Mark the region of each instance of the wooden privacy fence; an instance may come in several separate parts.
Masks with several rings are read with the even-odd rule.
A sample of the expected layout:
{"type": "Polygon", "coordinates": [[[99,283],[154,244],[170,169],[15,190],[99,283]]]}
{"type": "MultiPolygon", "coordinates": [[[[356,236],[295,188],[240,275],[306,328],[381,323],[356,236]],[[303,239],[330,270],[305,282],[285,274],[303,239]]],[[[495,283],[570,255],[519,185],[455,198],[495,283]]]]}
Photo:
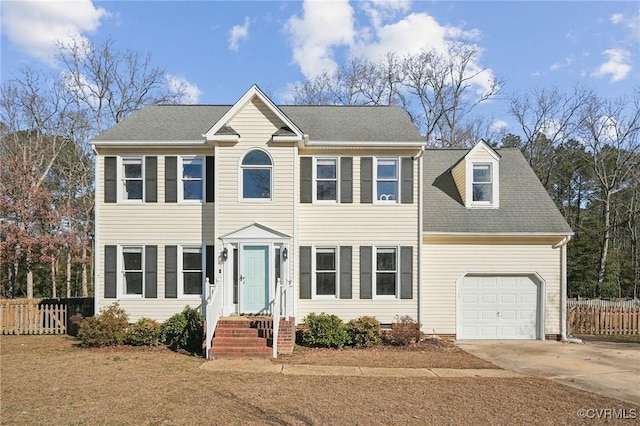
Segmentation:
{"type": "Polygon", "coordinates": [[[77,298],[73,299],[0,299],[0,334],[56,334],[75,333],[76,328],[70,321],[71,316],[78,312],[84,317],[93,315],[93,298],[77,298]]]}
{"type": "Polygon", "coordinates": [[[587,301],[573,301],[569,300],[567,304],[567,326],[569,334],[590,334],[597,335],[628,334],[640,334],[640,307],[637,303],[629,302],[587,301]]]}

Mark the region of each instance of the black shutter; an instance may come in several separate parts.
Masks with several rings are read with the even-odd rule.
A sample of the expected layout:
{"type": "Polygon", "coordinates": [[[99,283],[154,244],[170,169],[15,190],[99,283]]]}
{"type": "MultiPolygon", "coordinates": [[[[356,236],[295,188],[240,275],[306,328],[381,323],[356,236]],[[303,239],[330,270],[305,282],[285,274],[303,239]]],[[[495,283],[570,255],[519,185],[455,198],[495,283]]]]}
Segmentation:
{"type": "Polygon", "coordinates": [[[177,156],[166,156],[165,159],[165,202],[169,203],[173,203],[177,202],[177,156]]]}
{"type": "Polygon", "coordinates": [[[339,295],[340,299],[352,299],[352,246],[341,246],[340,249],[340,288],[339,295]]]}
{"type": "Polygon", "coordinates": [[[117,202],[117,158],[112,156],[104,158],[104,203],[113,203],[117,202]]]}
{"type": "Polygon", "coordinates": [[[214,156],[206,156],[206,180],[205,184],[206,194],[206,202],[214,202],[214,156]]]}
{"type": "Polygon", "coordinates": [[[340,175],[340,203],[353,203],[353,157],[343,157],[339,160],[341,161],[340,168],[341,166],[340,175]]]}
{"type": "Polygon", "coordinates": [[[400,283],[400,299],[413,299],[413,247],[409,246],[402,246],[401,249],[400,270],[401,274],[400,283]]]}
{"type": "Polygon", "coordinates": [[[312,257],[312,251],[310,246],[300,246],[300,299],[311,299],[311,289],[312,273],[311,269],[312,257]]]}
{"type": "Polygon", "coordinates": [[[403,157],[401,163],[401,203],[413,203],[413,159],[410,157],[403,157]]]}
{"type": "Polygon", "coordinates": [[[144,280],[145,284],[145,298],[157,298],[157,246],[153,245],[145,246],[145,264],[144,268],[145,272],[145,276],[144,280]]]}
{"type": "Polygon", "coordinates": [[[117,246],[113,245],[106,245],[104,248],[104,266],[105,270],[104,291],[104,298],[116,298],[117,274],[117,246]]]}
{"type": "Polygon", "coordinates": [[[207,245],[205,248],[205,265],[206,263],[205,272],[205,283],[207,278],[209,278],[209,281],[212,285],[214,282],[214,275],[215,269],[214,271],[215,265],[214,258],[215,254],[213,245],[207,245]]]}
{"type": "Polygon", "coordinates": [[[373,284],[372,275],[372,246],[360,246],[360,299],[372,299],[372,282],[373,284]]]}
{"type": "Polygon", "coordinates": [[[145,202],[157,202],[157,156],[146,156],[145,159],[145,202]]]}
{"type": "Polygon", "coordinates": [[[313,172],[313,159],[310,157],[302,157],[300,160],[300,203],[312,203],[313,183],[313,178],[312,180],[313,172]]]}
{"type": "Polygon", "coordinates": [[[165,246],[165,298],[177,298],[177,246],[165,246]]]}
{"type": "Polygon", "coordinates": [[[373,203],[373,161],[372,157],[361,157],[360,172],[360,203],[373,203]]]}

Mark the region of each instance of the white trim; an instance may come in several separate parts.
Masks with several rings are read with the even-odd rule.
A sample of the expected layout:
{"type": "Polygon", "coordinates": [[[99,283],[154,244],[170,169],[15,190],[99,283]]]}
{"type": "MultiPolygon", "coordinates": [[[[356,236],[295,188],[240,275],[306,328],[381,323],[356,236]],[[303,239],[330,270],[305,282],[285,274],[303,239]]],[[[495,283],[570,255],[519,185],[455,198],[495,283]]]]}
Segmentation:
{"type": "Polygon", "coordinates": [[[494,209],[499,208],[499,164],[497,160],[475,160],[467,158],[466,163],[466,199],[466,208],[490,208],[494,209]],[[474,182],[473,175],[475,165],[489,166],[491,178],[491,201],[473,201],[473,184],[474,182]]]}
{"type": "Polygon", "coordinates": [[[177,283],[177,299],[188,300],[200,300],[203,298],[204,290],[204,285],[206,278],[206,246],[194,244],[182,244],[178,245],[177,262],[177,272],[178,276],[177,283]],[[184,294],[184,280],[183,259],[184,249],[199,249],[201,253],[201,287],[200,294],[184,294]]]}
{"type": "MultiPolygon", "coordinates": [[[[400,204],[401,192],[401,173],[400,166],[401,162],[400,157],[388,157],[384,156],[378,157],[373,157],[372,171],[373,191],[373,204],[390,205],[400,204]],[[378,198],[378,161],[394,161],[396,166],[395,169],[396,174],[395,179],[395,198],[391,200],[383,200],[378,198]]],[[[390,179],[381,179],[385,182],[394,182],[390,179]]],[[[389,194],[382,194],[388,196],[389,194]]]]}
{"type": "Polygon", "coordinates": [[[303,133],[255,84],[215,123],[203,136],[208,140],[213,140],[217,131],[225,125],[251,101],[256,96],[266,104],[279,119],[285,123],[297,136],[297,140],[303,140],[303,133]]]}
{"type": "Polygon", "coordinates": [[[565,237],[574,235],[574,232],[564,233],[555,233],[533,232],[493,232],[489,233],[475,232],[445,232],[427,231],[423,231],[422,236],[458,236],[481,237],[502,237],[506,236],[519,237],[527,236],[540,237],[565,237]]]}
{"type": "Polygon", "coordinates": [[[468,276],[497,277],[526,277],[531,278],[534,283],[537,287],[536,308],[536,340],[545,340],[546,310],[546,282],[537,271],[503,271],[499,270],[491,271],[475,271],[471,270],[463,274],[456,281],[456,291],[455,295],[456,309],[455,325],[456,333],[456,339],[460,340],[460,321],[458,320],[460,316],[460,286],[464,279],[468,276]]]}
{"type": "Polygon", "coordinates": [[[117,265],[116,294],[118,299],[133,300],[145,299],[145,271],[146,267],[145,248],[145,244],[138,244],[134,243],[130,244],[117,244],[117,258],[116,267],[117,265]],[[125,249],[141,249],[141,261],[142,283],[141,294],[127,294],[124,290],[125,280],[124,257],[124,253],[125,249]]]}
{"type": "Polygon", "coordinates": [[[178,155],[178,174],[177,178],[178,184],[178,203],[185,204],[203,204],[206,200],[206,155],[195,154],[191,155],[178,155]],[[184,159],[189,160],[200,160],[201,164],[201,170],[202,192],[200,195],[200,199],[184,199],[184,159]]]}
{"type": "Polygon", "coordinates": [[[340,148],[349,147],[386,147],[398,149],[409,148],[418,148],[426,146],[424,141],[337,141],[311,140],[304,144],[310,147],[342,147],[340,148]]]}
{"type": "Polygon", "coordinates": [[[341,183],[340,156],[312,156],[312,191],[313,195],[312,201],[316,204],[327,204],[331,205],[340,203],[340,181],[341,183]],[[336,173],[336,200],[317,200],[317,164],[318,160],[331,160],[335,161],[336,173]]]}
{"type": "Polygon", "coordinates": [[[240,136],[238,135],[214,135],[211,139],[212,141],[219,142],[229,142],[236,143],[240,141],[240,136]]]}
{"type": "Polygon", "coordinates": [[[340,283],[340,248],[338,245],[330,244],[323,244],[316,246],[312,246],[311,266],[312,274],[312,291],[311,295],[312,300],[335,300],[339,299],[340,283]],[[333,250],[334,256],[335,278],[335,287],[333,295],[317,295],[317,272],[316,258],[317,250],[333,250]]]}
{"type": "Polygon", "coordinates": [[[391,300],[401,300],[400,295],[400,283],[401,275],[400,271],[401,261],[400,257],[401,247],[399,244],[381,244],[372,246],[372,258],[371,262],[372,270],[372,300],[390,301],[391,300]],[[381,250],[388,249],[394,249],[396,254],[395,287],[395,295],[377,295],[377,253],[380,248],[381,250]]]}
{"type": "Polygon", "coordinates": [[[118,155],[116,159],[117,175],[116,173],[117,185],[117,202],[124,204],[140,204],[145,203],[146,195],[146,191],[145,160],[146,156],[142,154],[127,154],[125,155],[118,155]],[[142,191],[140,199],[129,199],[124,197],[124,184],[125,180],[124,171],[124,160],[140,160],[141,164],[141,173],[142,191]]]}
{"type": "Polygon", "coordinates": [[[238,201],[244,203],[250,202],[265,203],[272,203],[275,199],[274,195],[275,167],[273,158],[267,150],[256,147],[252,147],[244,152],[240,157],[238,163],[238,201]],[[270,174],[270,198],[244,198],[244,172],[245,168],[250,169],[264,169],[269,168],[270,174]],[[268,156],[271,163],[271,166],[263,165],[248,165],[246,166],[242,164],[245,157],[253,151],[260,151],[264,153],[268,156]]]}
{"type": "Polygon", "coordinates": [[[132,146],[138,147],[139,146],[175,146],[180,148],[185,147],[200,147],[207,144],[207,140],[203,139],[201,140],[103,140],[93,140],[90,144],[96,148],[107,147],[111,148],[115,147],[120,148],[129,148],[132,146]]]}

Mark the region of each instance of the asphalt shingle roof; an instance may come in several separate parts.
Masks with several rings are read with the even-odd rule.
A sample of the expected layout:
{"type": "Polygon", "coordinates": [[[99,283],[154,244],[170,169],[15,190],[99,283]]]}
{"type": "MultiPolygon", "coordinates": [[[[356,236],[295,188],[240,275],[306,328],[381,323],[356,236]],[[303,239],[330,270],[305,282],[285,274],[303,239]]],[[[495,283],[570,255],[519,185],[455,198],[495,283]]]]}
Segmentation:
{"type": "Polygon", "coordinates": [[[496,150],[501,156],[499,164],[499,209],[466,209],[451,174],[451,168],[469,151],[465,149],[427,149],[424,154],[424,219],[423,224],[424,232],[453,233],[526,233],[568,234],[572,231],[520,151],[514,147],[496,150]]]}
{"type": "MultiPolygon", "coordinates": [[[[356,142],[369,141],[420,141],[424,140],[401,107],[373,106],[280,106],[281,111],[312,140],[329,142],[334,141],[356,142]]],[[[233,106],[229,105],[151,105],[140,110],[94,139],[96,142],[105,141],[192,141],[203,140],[203,135],[233,106]]]]}

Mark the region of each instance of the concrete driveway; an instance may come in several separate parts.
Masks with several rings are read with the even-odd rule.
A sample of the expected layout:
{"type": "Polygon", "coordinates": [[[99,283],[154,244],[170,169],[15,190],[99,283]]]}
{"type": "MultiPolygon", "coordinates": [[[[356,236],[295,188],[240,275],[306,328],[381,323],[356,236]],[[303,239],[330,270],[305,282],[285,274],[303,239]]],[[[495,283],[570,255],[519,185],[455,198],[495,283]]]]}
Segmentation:
{"type": "Polygon", "coordinates": [[[504,369],[550,379],[560,383],[605,396],[640,405],[640,345],[631,343],[589,342],[582,344],[573,344],[550,341],[473,341],[464,340],[456,342],[460,348],[473,355],[490,362],[504,369]]]}

